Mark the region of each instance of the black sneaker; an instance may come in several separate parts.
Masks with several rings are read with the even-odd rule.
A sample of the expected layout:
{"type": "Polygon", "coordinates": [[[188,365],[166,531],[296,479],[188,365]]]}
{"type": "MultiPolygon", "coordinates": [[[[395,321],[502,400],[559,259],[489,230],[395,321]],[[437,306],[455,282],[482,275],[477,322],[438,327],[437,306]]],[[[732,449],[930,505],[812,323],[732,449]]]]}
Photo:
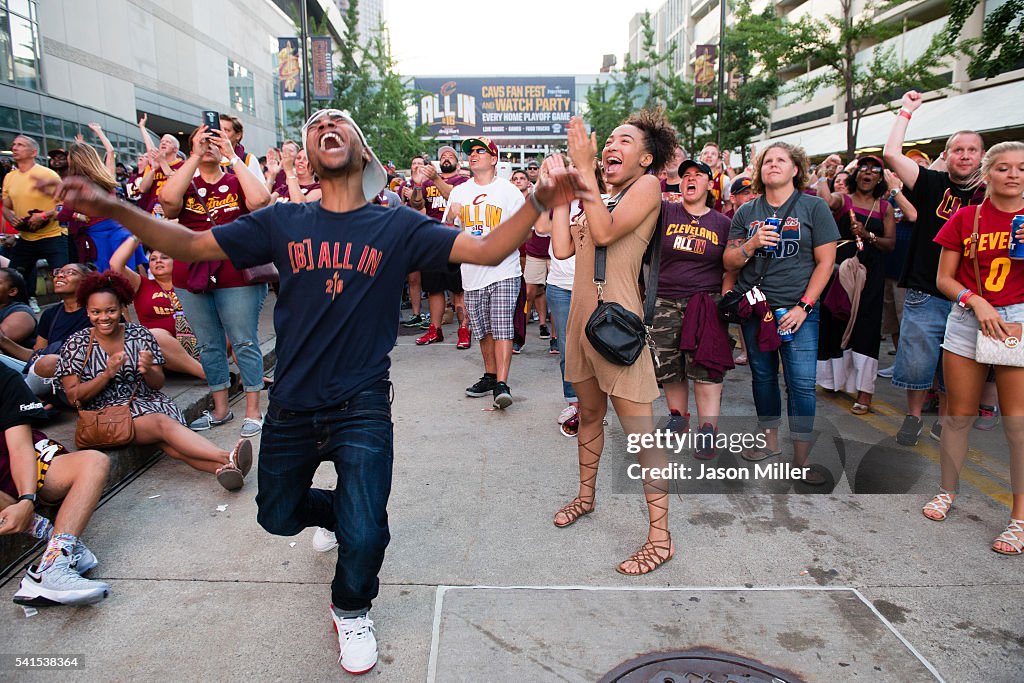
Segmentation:
{"type": "Polygon", "coordinates": [[[937,420],[932,426],[930,430],[929,435],[933,440],[937,441],[941,441],[942,426],[941,421],[937,420]]]}
{"type": "Polygon", "coordinates": [[[558,339],[552,338],[549,343],[549,355],[560,355],[558,344],[558,339]]]}
{"type": "Polygon", "coordinates": [[[409,328],[419,327],[424,321],[423,316],[419,314],[411,314],[400,324],[404,327],[409,328]]]}
{"type": "Polygon", "coordinates": [[[539,339],[543,340],[550,339],[551,337],[550,331],[549,327],[545,324],[541,324],[539,327],[539,339]]]}
{"type": "Polygon", "coordinates": [[[690,432],[690,415],[688,412],[685,414],[671,413],[665,428],[667,430],[679,434],[690,432]]]}
{"type": "Polygon", "coordinates": [[[517,343],[519,342],[513,342],[513,347],[512,352],[515,356],[521,354],[522,349],[524,345],[517,343]]]}
{"type": "Polygon", "coordinates": [[[901,427],[896,436],[897,443],[901,445],[910,446],[916,446],[923,429],[923,420],[919,417],[907,415],[901,427]]]}
{"type": "Polygon", "coordinates": [[[475,384],[465,390],[467,395],[471,397],[484,397],[491,394],[497,386],[496,376],[486,372],[475,384]]]}
{"type": "Polygon", "coordinates": [[[694,438],[695,445],[694,450],[694,458],[701,460],[710,460],[715,458],[717,453],[715,444],[718,434],[718,430],[710,423],[706,422],[700,428],[694,438]]]}
{"type": "Polygon", "coordinates": [[[504,382],[496,382],[493,391],[493,406],[495,409],[502,410],[506,408],[512,404],[512,397],[508,385],[504,382]]]}

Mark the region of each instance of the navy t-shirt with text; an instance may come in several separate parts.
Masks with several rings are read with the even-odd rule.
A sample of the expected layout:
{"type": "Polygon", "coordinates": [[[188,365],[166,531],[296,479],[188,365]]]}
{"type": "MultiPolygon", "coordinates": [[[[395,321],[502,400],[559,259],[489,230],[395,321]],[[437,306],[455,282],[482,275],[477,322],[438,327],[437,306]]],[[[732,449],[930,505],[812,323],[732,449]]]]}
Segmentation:
{"type": "Polygon", "coordinates": [[[350,212],[336,213],[321,208],[320,203],[277,203],[212,230],[217,242],[238,269],[274,261],[281,277],[275,314],[277,365],[270,400],[291,410],[312,411],[336,406],[387,375],[390,365],[389,353],[397,339],[400,304],[406,277],[409,272],[446,270],[452,245],[459,233],[405,206],[395,209],[369,204],[350,212]]]}

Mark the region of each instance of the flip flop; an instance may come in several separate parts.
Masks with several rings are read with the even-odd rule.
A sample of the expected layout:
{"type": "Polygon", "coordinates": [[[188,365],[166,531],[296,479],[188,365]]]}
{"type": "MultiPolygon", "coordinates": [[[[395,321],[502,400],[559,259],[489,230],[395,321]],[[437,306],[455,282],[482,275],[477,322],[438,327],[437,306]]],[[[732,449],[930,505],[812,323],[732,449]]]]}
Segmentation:
{"type": "Polygon", "coordinates": [[[746,354],[741,354],[734,359],[734,363],[737,365],[748,365],[748,358],[746,354]]]}
{"type": "Polygon", "coordinates": [[[871,406],[868,404],[863,404],[859,402],[855,402],[850,409],[850,412],[855,415],[864,415],[871,412],[871,406]]]}
{"type": "Polygon", "coordinates": [[[782,456],[782,450],[773,452],[766,448],[762,448],[758,447],[741,453],[741,457],[745,460],[751,462],[759,462],[774,457],[782,456]]]}

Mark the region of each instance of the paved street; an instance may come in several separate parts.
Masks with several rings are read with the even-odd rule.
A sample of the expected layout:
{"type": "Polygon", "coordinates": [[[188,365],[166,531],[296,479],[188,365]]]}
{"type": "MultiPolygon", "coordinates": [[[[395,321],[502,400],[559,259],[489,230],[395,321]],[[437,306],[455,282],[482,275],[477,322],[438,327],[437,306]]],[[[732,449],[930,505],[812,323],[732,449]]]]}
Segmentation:
{"type": "MultiPolygon", "coordinates": [[[[595,681],[624,662],[651,652],[711,649],[731,653],[808,681],[1016,681],[1024,652],[1020,559],[997,556],[988,546],[1007,521],[1007,464],[1001,433],[973,434],[975,449],[957,510],[942,525],[926,520],[918,511],[937,485],[937,444],[925,437],[917,448],[897,448],[892,437],[902,419],[902,396],[887,386],[880,391],[875,413],[860,419],[849,415],[850,398],[819,396],[819,413],[847,445],[845,459],[856,485],[878,480],[915,494],[856,494],[844,476],[830,495],[742,491],[731,495],[681,492],[673,496],[670,520],[677,552],[673,560],[646,578],[621,577],[613,569],[644,540],[645,516],[642,496],[615,470],[624,460],[624,441],[611,418],[595,513],[562,531],[551,524],[552,514],[576,492],[575,442],[559,435],[554,421],[561,407],[557,363],[531,325],[525,352],[514,359],[511,383],[515,404],[504,413],[484,410],[490,400],[466,398],[461,391],[481,374],[478,351],[458,352],[452,343],[417,349],[405,333],[394,352],[396,463],[390,514],[393,535],[373,612],[382,656],[369,681],[595,681]]],[[[102,561],[94,573],[113,586],[113,596],[95,607],[42,609],[31,618],[10,601],[20,575],[0,588],[0,640],[3,652],[84,654],[84,668],[67,676],[70,680],[336,680],[343,677],[327,610],[334,555],[313,552],[310,529],[291,539],[269,536],[255,523],[255,476],[237,495],[223,491],[209,478],[165,457],[101,506],[84,538],[102,561]]],[[[741,367],[727,378],[724,414],[750,415],[749,372],[741,367]]],[[[212,438],[226,446],[236,437],[236,424],[213,430],[212,438]]],[[[330,487],[334,474],[323,466],[316,481],[330,487]]],[[[53,675],[41,672],[18,677],[41,680],[53,675]]],[[[821,439],[822,459],[834,448],[821,439]]]]}

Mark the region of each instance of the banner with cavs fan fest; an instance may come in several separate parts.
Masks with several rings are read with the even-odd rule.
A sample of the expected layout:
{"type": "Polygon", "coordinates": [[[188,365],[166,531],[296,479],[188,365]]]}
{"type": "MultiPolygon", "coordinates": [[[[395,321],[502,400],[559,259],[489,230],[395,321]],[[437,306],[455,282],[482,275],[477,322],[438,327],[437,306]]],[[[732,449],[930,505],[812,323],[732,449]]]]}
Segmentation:
{"type": "Polygon", "coordinates": [[[547,136],[564,138],[567,124],[574,112],[575,77],[477,77],[473,78],[414,78],[414,88],[422,92],[419,103],[417,122],[428,127],[430,138],[464,138],[476,135],[500,139],[547,136]]]}

